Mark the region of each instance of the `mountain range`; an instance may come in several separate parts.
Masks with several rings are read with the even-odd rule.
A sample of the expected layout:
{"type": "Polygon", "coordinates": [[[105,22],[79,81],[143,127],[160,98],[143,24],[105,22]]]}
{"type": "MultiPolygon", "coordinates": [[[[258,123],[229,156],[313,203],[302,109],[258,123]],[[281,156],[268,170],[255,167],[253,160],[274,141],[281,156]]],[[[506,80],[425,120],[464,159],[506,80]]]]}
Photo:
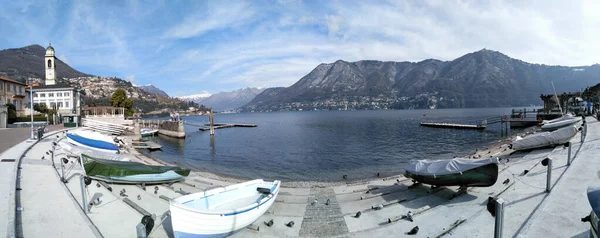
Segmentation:
{"type": "Polygon", "coordinates": [[[169,95],[167,93],[160,89],[156,87],[151,84],[147,84],[149,85],[137,86],[137,87],[145,91],[146,92],[157,95],[165,97],[169,97],[169,95]]]}
{"type": "MultiPolygon", "coordinates": [[[[104,77],[87,74],[74,69],[59,59],[57,59],[56,64],[57,84],[75,85],[84,90],[87,96],[86,100],[86,104],[90,106],[105,106],[110,105],[109,98],[117,88],[124,89],[129,97],[133,100],[135,111],[144,114],[156,114],[160,113],[164,114],[166,110],[186,110],[191,106],[205,110],[207,109],[198,105],[175,98],[168,97],[168,95],[161,90],[151,85],[136,87],[129,82],[116,77],[104,77]]],[[[12,79],[23,82],[30,78],[38,80],[45,78],[44,58],[46,49],[39,45],[30,45],[22,48],[7,49],[0,51],[0,75],[6,76],[12,79]]]]}
{"type": "Polygon", "coordinates": [[[181,99],[198,103],[214,109],[216,111],[232,111],[241,107],[245,105],[266,89],[259,88],[245,88],[227,92],[220,92],[212,95],[207,93],[180,97],[181,99]]]}
{"type": "Polygon", "coordinates": [[[368,60],[349,62],[341,60],[331,63],[319,65],[309,73],[291,86],[267,89],[242,108],[242,111],[264,111],[334,109],[403,109],[426,108],[459,108],[523,106],[541,103],[540,95],[553,93],[551,81],[559,92],[574,92],[595,84],[600,80],[600,65],[576,67],[554,66],[529,63],[509,57],[497,51],[484,49],[463,56],[451,61],[429,59],[418,62],[387,62],[368,60]]]}

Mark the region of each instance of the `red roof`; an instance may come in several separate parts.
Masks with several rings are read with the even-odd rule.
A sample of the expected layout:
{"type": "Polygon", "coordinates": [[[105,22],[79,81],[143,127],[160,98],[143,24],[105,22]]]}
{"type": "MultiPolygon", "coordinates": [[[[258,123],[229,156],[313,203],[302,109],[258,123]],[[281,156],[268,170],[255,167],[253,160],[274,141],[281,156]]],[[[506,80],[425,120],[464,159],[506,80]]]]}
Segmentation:
{"type": "Polygon", "coordinates": [[[7,77],[0,76],[0,80],[8,82],[22,85],[26,85],[27,84],[11,79],[7,77]]]}

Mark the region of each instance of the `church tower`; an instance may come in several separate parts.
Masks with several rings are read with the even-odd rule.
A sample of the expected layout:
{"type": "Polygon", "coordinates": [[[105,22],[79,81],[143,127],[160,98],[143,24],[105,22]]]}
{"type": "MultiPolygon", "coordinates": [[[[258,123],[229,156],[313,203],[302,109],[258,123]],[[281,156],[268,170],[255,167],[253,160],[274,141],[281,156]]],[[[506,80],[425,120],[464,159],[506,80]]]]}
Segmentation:
{"type": "Polygon", "coordinates": [[[56,64],[55,66],[56,60],[54,48],[50,45],[46,48],[45,61],[45,72],[46,74],[45,85],[55,85],[56,81],[55,82],[56,74],[56,64]]]}

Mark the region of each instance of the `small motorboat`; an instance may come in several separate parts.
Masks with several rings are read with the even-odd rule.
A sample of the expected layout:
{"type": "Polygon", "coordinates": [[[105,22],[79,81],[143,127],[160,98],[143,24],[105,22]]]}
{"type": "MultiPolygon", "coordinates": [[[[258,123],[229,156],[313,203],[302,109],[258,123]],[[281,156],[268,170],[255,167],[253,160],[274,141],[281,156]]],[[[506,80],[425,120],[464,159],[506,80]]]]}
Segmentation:
{"type": "MultiPolygon", "coordinates": [[[[546,123],[542,123],[541,125],[541,129],[545,131],[551,131],[559,129],[565,127],[573,125],[581,121],[582,119],[581,117],[567,116],[563,116],[563,117],[549,121],[546,123]]],[[[571,114],[566,114],[569,115],[571,114]]]]}
{"type": "Polygon", "coordinates": [[[542,132],[531,135],[524,138],[517,137],[515,141],[509,145],[509,148],[517,151],[522,150],[526,150],[551,146],[559,145],[568,142],[576,135],[578,131],[577,127],[573,126],[569,126],[550,132],[542,132]]]}
{"type": "Polygon", "coordinates": [[[141,136],[153,136],[157,134],[158,134],[158,130],[156,129],[151,129],[143,128],[145,129],[141,129],[140,132],[141,136]]]}
{"type": "Polygon", "coordinates": [[[448,160],[420,160],[412,161],[405,169],[405,177],[413,179],[417,182],[437,186],[450,186],[473,187],[489,187],[496,183],[498,176],[498,158],[471,159],[465,158],[456,158],[448,160]]]}
{"type": "Polygon", "coordinates": [[[84,148],[89,149],[106,153],[119,153],[119,149],[115,140],[115,139],[110,136],[102,134],[98,132],[82,130],[73,131],[66,133],[67,141],[72,144],[84,148]]]}
{"type": "Polygon", "coordinates": [[[190,173],[190,169],[183,169],[179,167],[171,166],[154,166],[136,162],[113,160],[115,159],[106,159],[93,156],[86,154],[81,154],[80,159],[84,169],[85,175],[98,180],[114,183],[135,184],[139,184],[143,183],[148,184],[154,184],[174,182],[183,180],[190,173]]]}
{"type": "Polygon", "coordinates": [[[173,199],[170,203],[171,221],[175,237],[225,237],[233,234],[251,224],[266,212],[274,202],[279,191],[280,185],[280,181],[268,182],[259,179],[242,183],[214,189],[203,192],[187,195],[173,199]]]}

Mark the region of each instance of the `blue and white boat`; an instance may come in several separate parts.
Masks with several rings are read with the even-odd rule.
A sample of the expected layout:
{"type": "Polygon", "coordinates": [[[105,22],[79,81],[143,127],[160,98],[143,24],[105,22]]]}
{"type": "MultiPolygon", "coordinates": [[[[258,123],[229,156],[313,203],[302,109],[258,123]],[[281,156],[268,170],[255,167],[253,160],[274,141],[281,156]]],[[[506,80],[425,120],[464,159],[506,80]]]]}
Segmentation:
{"type": "Polygon", "coordinates": [[[140,130],[141,137],[142,136],[152,136],[158,134],[158,130],[156,129],[148,129],[144,128],[140,130]]]}
{"type": "Polygon", "coordinates": [[[97,132],[89,131],[74,131],[66,133],[67,141],[70,143],[79,147],[107,153],[119,153],[119,149],[116,144],[113,138],[109,136],[97,132]]]}
{"type": "Polygon", "coordinates": [[[170,207],[172,226],[174,232],[174,236],[178,238],[191,237],[225,237],[233,234],[251,224],[264,214],[268,210],[275,200],[280,188],[280,181],[266,182],[261,179],[241,183],[220,188],[216,188],[208,191],[187,195],[173,199],[170,203],[170,207]]]}

